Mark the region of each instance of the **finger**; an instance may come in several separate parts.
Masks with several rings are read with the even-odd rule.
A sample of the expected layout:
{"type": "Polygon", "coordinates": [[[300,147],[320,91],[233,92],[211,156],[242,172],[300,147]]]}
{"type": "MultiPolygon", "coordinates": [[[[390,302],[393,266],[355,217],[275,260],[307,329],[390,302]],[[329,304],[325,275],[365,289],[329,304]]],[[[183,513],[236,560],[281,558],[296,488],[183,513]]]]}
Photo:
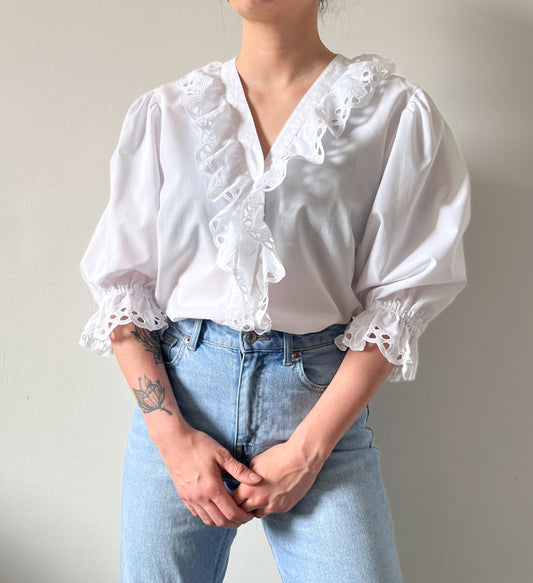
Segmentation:
{"type": "Polygon", "coordinates": [[[239,524],[239,525],[244,524],[252,519],[254,515],[240,507],[230,495],[227,493],[222,495],[214,501],[215,503],[226,518],[226,519],[239,524]]]}
{"type": "Polygon", "coordinates": [[[208,513],[204,511],[202,507],[196,505],[195,510],[197,515],[202,521],[205,525],[210,526],[215,526],[215,525],[208,513]]]}
{"type": "Polygon", "coordinates": [[[245,500],[240,506],[241,509],[248,513],[251,513],[252,515],[257,517],[257,511],[259,511],[262,507],[257,504],[254,503],[250,500],[245,500]]]}
{"type": "Polygon", "coordinates": [[[194,517],[198,517],[198,514],[195,509],[194,506],[185,501],[184,502],[184,503],[187,508],[194,517]]]}
{"type": "Polygon", "coordinates": [[[258,474],[250,469],[246,466],[235,459],[229,455],[222,460],[221,467],[226,470],[229,474],[240,482],[252,486],[256,485],[262,481],[262,477],[258,474]]]}
{"type": "Polygon", "coordinates": [[[247,494],[242,486],[240,486],[236,488],[236,489],[231,495],[232,498],[238,506],[241,506],[244,501],[248,499],[250,493],[247,494]]]}
{"type": "Polygon", "coordinates": [[[263,488],[257,489],[246,487],[242,488],[240,485],[233,494],[233,498],[240,507],[242,509],[248,513],[255,513],[255,510],[265,507],[269,501],[268,497],[263,488]]]}
{"type": "Polygon", "coordinates": [[[241,525],[234,521],[228,519],[213,502],[208,502],[204,504],[203,509],[209,516],[215,526],[219,527],[232,528],[237,528],[241,525]]]}

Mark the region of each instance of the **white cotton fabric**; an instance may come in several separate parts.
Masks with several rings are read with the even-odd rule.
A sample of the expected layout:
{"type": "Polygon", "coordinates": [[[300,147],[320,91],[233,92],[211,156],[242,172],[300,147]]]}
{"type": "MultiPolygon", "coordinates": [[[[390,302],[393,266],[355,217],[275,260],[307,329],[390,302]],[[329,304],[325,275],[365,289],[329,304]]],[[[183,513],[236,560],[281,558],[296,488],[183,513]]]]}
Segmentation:
{"type": "Polygon", "coordinates": [[[335,340],[340,349],[362,350],[367,342],[375,342],[394,367],[389,380],[412,380],[417,368],[417,340],[429,322],[448,305],[466,284],[462,237],[469,219],[469,184],[467,170],[453,134],[426,91],[394,73],[394,64],[373,54],[350,59],[337,54],[301,100],[280,133],[265,160],[234,60],[212,64],[140,96],[128,111],[111,164],[111,197],[81,264],[82,273],[100,307],[85,328],[81,343],[99,354],[111,354],[109,334],[118,325],[129,322],[151,330],[164,330],[168,319],[205,318],[238,330],[262,333],[275,329],[297,334],[316,332],[334,323],[346,323],[346,332],[335,340]]]}

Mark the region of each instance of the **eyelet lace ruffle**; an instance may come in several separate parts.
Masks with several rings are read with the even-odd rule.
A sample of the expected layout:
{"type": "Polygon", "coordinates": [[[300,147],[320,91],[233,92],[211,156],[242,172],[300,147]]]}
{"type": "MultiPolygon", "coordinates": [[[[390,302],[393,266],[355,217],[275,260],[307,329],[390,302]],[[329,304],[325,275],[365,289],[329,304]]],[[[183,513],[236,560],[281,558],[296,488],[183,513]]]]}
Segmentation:
{"type": "Polygon", "coordinates": [[[318,103],[291,141],[273,155],[270,167],[255,183],[247,166],[244,148],[237,137],[238,113],[226,98],[227,88],[222,79],[222,63],[214,63],[188,74],[178,82],[181,103],[202,132],[202,143],[196,154],[197,166],[211,175],[207,196],[213,201],[225,201],[225,206],[210,221],[209,228],[218,251],[217,266],[234,276],[235,286],[227,311],[225,324],[235,329],[262,333],[271,330],[271,321],[268,312],[268,284],[280,281],[285,275],[285,269],[278,254],[272,234],[264,219],[265,193],[278,187],[285,179],[288,162],[296,156],[315,164],[323,164],[324,156],[323,137],[328,129],[335,138],[342,135],[353,108],[361,108],[368,104],[379,82],[393,73],[394,64],[375,55],[365,55],[353,60],[345,59],[345,69],[318,103]]]}
{"type": "Polygon", "coordinates": [[[156,304],[154,299],[148,296],[145,289],[141,286],[134,286],[130,287],[123,286],[115,288],[108,289],[100,301],[100,309],[89,320],[81,336],[80,345],[94,351],[98,355],[107,356],[113,353],[109,335],[118,326],[133,322],[137,327],[152,330],[163,330],[168,326],[165,315],[156,304]]]}
{"type": "Polygon", "coordinates": [[[226,88],[221,79],[221,63],[213,63],[205,68],[191,73],[178,82],[181,90],[181,102],[203,133],[203,140],[196,155],[197,167],[212,175],[207,196],[214,202],[223,200],[227,203],[210,221],[209,228],[218,251],[217,264],[221,269],[232,274],[236,285],[228,306],[225,324],[233,328],[247,331],[255,329],[259,333],[269,330],[271,325],[267,312],[268,302],[268,283],[280,281],[284,277],[285,271],[276,250],[272,235],[264,220],[264,202],[259,188],[255,187],[246,165],[246,158],[243,146],[236,138],[234,129],[238,126],[237,113],[225,98],[226,88]]]}
{"type": "Polygon", "coordinates": [[[418,364],[418,338],[427,325],[428,319],[424,312],[419,311],[415,314],[406,311],[400,299],[390,303],[377,303],[353,318],[347,327],[343,335],[338,336],[335,340],[335,344],[342,350],[350,349],[360,351],[364,349],[367,342],[377,344],[381,352],[394,367],[387,379],[393,382],[414,380],[418,364]]]}
{"type": "Polygon", "coordinates": [[[336,138],[342,137],[352,110],[362,108],[369,104],[379,82],[391,76],[395,70],[395,64],[376,55],[362,55],[351,61],[345,59],[347,63],[345,72],[334,82],[331,88],[321,99],[310,116],[284,151],[275,154],[270,168],[259,181],[258,186],[262,191],[271,191],[278,187],[285,179],[288,162],[293,158],[300,157],[311,163],[319,165],[323,163],[325,158],[325,150],[323,144],[324,136],[327,130],[336,138]]]}

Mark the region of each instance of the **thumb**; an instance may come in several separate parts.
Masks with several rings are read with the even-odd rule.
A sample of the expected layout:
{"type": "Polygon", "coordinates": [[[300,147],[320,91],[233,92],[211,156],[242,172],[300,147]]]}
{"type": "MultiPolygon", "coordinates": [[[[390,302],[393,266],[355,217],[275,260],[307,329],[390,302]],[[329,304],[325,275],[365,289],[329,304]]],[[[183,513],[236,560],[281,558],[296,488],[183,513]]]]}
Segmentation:
{"type": "Polygon", "coordinates": [[[232,476],[240,482],[252,486],[256,485],[263,479],[260,475],[250,469],[246,466],[230,456],[229,456],[222,461],[222,468],[224,469],[232,476]]]}

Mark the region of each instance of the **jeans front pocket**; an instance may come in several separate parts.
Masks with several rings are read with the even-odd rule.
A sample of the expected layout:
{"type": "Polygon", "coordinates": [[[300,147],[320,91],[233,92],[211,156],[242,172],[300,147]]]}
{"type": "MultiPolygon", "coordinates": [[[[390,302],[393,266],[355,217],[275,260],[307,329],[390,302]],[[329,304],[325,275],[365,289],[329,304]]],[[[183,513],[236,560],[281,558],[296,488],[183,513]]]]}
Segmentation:
{"type": "Polygon", "coordinates": [[[295,359],[295,370],[301,382],[309,389],[316,392],[323,392],[331,382],[337,371],[346,353],[340,349],[333,343],[315,347],[295,351],[293,356],[295,359]]]}
{"type": "Polygon", "coordinates": [[[168,366],[169,365],[176,366],[183,354],[188,338],[175,326],[167,329],[161,337],[161,348],[163,363],[168,366]]]}

